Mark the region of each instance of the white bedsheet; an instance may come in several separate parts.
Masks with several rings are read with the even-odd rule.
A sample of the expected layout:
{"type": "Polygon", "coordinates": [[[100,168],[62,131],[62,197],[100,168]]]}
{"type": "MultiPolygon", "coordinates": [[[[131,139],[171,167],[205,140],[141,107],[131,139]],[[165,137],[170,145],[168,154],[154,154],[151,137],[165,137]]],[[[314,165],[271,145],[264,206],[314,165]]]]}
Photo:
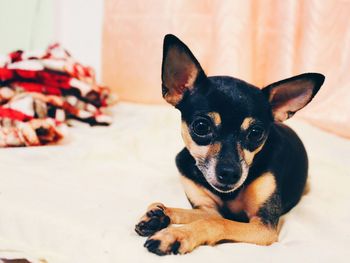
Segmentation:
{"type": "Polygon", "coordinates": [[[350,262],[350,141],[330,135],[299,121],[288,122],[301,136],[308,150],[310,162],[310,192],[302,198],[302,202],[282,219],[279,242],[267,247],[238,243],[225,244],[214,247],[203,246],[188,255],[159,257],[148,252],[143,248],[144,238],[138,236],[134,231],[134,226],[149,204],[155,201],[160,201],[169,206],[182,207],[189,207],[179,181],[173,158],[183,145],[180,135],[180,114],[169,106],[146,106],[127,104],[121,104],[112,109],[115,120],[111,127],[78,127],[70,129],[70,137],[60,145],[34,148],[0,149],[0,252],[14,249],[24,251],[33,256],[47,259],[49,263],[74,262],[180,262],[350,262]]]}

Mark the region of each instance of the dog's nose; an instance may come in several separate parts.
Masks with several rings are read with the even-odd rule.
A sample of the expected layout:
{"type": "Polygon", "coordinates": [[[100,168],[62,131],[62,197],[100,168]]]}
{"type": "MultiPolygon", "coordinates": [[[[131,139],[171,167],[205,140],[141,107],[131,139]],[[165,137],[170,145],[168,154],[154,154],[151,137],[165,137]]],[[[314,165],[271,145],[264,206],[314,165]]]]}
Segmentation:
{"type": "Polygon", "coordinates": [[[222,184],[229,185],[231,185],[235,183],[239,180],[241,174],[240,169],[240,167],[232,165],[228,166],[224,165],[226,166],[222,166],[218,167],[217,172],[217,177],[218,181],[222,184]]]}

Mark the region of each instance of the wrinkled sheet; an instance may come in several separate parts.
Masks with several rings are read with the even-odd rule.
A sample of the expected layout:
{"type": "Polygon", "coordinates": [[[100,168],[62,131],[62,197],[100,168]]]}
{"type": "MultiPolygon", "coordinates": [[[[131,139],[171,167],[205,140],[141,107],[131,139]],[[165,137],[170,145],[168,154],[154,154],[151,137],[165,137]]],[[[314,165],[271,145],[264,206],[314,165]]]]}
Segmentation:
{"type": "Polygon", "coordinates": [[[290,120],[289,124],[299,133],[307,148],[310,160],[310,191],[302,199],[299,205],[282,218],[279,242],[267,247],[241,243],[229,243],[214,247],[204,246],[185,256],[171,256],[161,257],[148,253],[143,246],[145,239],[134,232],[134,226],[147,207],[151,202],[158,201],[170,206],[181,207],[190,207],[179,182],[174,157],[183,145],[180,134],[180,113],[168,106],[150,106],[127,104],[119,104],[113,108],[114,121],[110,127],[73,127],[68,138],[62,141],[60,145],[26,148],[0,149],[0,252],[7,249],[23,251],[36,258],[44,258],[50,263],[75,262],[178,262],[295,262],[348,262],[350,254],[350,204],[350,178],[349,157],[350,141],[326,133],[299,121],[290,120]]]}

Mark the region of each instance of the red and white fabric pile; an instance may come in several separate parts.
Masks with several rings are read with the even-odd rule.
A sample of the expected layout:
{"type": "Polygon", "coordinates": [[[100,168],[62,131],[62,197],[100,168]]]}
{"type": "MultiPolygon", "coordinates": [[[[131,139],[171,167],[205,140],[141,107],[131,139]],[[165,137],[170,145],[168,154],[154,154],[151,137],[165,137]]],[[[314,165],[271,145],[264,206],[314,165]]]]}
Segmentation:
{"type": "Polygon", "coordinates": [[[73,59],[71,55],[57,43],[48,47],[46,51],[40,53],[36,52],[16,51],[4,57],[0,57],[0,147],[23,146],[34,146],[57,142],[64,137],[64,132],[67,122],[72,119],[82,121],[94,125],[107,125],[111,124],[111,118],[103,112],[113,101],[109,89],[96,83],[94,70],[90,67],[84,66],[73,59]]]}

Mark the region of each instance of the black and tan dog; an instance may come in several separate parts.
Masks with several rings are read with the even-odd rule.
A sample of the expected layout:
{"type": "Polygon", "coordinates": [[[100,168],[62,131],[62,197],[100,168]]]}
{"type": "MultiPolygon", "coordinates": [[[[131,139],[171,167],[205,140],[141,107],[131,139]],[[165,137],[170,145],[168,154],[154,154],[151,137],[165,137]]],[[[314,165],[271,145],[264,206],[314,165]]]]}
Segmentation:
{"type": "Polygon", "coordinates": [[[301,198],[307,178],[308,160],[303,144],[295,133],[289,128],[281,123],[309,103],[320,88],[324,81],[324,76],[316,73],[306,73],[274,83],[262,89],[235,78],[224,76],[207,77],[196,59],[187,46],[173,35],[167,35],[164,40],[162,71],[162,90],[164,99],[181,111],[182,121],[182,136],[186,146],[176,157],[176,162],[186,194],[194,209],[169,208],[160,203],[152,204],[136,226],[136,232],[143,236],[150,236],[144,246],[151,252],[161,255],[173,253],[186,253],[203,244],[213,245],[224,241],[245,242],[268,245],[278,240],[277,226],[280,216],[295,206],[301,198]],[[168,226],[171,224],[182,224],[182,226],[168,226]]]}

